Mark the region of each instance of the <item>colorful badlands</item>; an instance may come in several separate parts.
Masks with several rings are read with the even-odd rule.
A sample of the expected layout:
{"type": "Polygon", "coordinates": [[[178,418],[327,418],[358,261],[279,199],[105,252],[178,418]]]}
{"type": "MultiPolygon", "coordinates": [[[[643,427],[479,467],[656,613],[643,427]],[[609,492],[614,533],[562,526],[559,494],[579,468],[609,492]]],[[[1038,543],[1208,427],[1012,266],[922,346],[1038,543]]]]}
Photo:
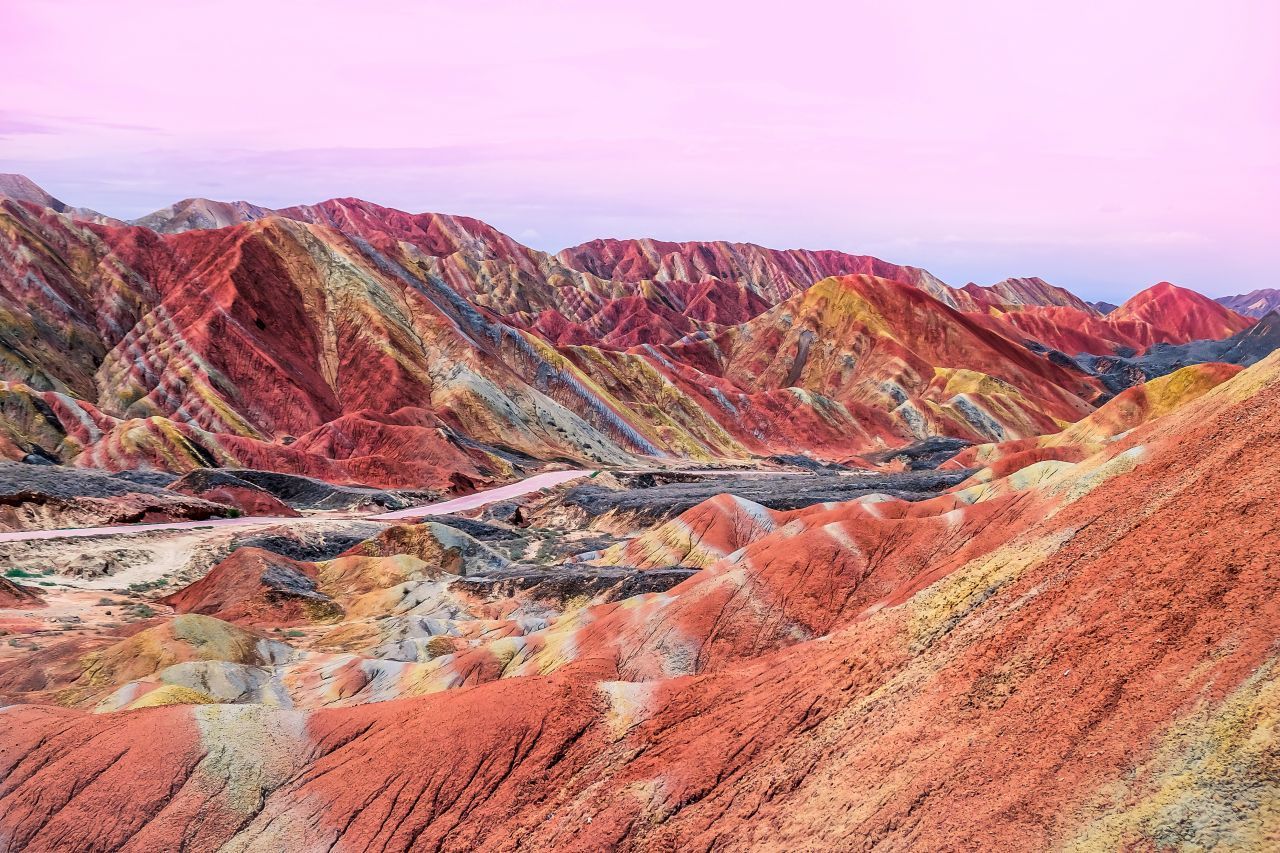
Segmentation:
{"type": "Polygon", "coordinates": [[[0,850],[1013,849],[1271,849],[1280,843],[1280,696],[1275,675],[1280,627],[1280,355],[1177,366],[1116,393],[1072,357],[1122,358],[1247,332],[1254,321],[1188,290],[1157,284],[1108,314],[1037,278],[953,289],[923,270],[833,252],[775,251],[744,245],[601,240],[546,256],[467,218],[400,213],[351,199],[283,210],[192,200],[129,225],[70,207],[7,180],[0,260],[0,451],[38,487],[6,489],[0,520],[11,529],[222,512],[312,517],[246,529],[0,545],[10,568],[0,590],[0,850]],[[516,479],[553,462],[602,470],[593,480],[418,523],[358,520],[365,506],[395,507],[516,479]],[[706,482],[730,464],[758,501],[723,492],[680,513],[584,510],[584,490],[660,495],[664,482],[706,482]],[[795,501],[824,484],[867,484],[851,500],[795,501]],[[908,493],[901,484],[940,462],[939,479],[908,493]]]}

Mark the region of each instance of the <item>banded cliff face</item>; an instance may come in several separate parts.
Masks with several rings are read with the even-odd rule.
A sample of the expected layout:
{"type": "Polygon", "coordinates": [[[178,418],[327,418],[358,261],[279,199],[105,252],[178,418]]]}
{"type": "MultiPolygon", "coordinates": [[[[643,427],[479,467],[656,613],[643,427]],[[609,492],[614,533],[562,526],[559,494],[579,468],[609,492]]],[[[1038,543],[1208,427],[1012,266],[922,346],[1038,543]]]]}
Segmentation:
{"type": "Polygon", "coordinates": [[[1218,306],[1212,318],[1199,318],[1202,298],[1168,287],[1104,318],[1073,296],[1035,278],[953,289],[923,270],[837,252],[777,251],[747,244],[601,240],[551,255],[526,247],[474,218],[400,212],[351,198],[273,211],[250,204],[188,200],[130,225],[86,219],[28,188],[0,209],[0,451],[13,459],[33,453],[84,466],[118,469],[145,465],[180,472],[199,466],[259,467],[377,485],[450,488],[508,477],[538,460],[619,463],[641,456],[735,459],[801,451],[837,459],[939,433],[985,441],[1038,435],[1087,414],[1102,393],[1097,385],[1026,349],[1027,338],[1070,351],[1116,348],[1228,332],[1249,322],[1218,306]]]}

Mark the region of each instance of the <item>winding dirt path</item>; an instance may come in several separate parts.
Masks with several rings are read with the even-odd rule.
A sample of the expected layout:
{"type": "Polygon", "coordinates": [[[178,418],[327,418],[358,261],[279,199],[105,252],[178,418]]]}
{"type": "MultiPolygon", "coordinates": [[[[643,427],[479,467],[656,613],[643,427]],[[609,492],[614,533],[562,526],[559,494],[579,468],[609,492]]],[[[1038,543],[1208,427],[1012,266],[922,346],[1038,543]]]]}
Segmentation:
{"type": "MultiPolygon", "coordinates": [[[[261,517],[251,516],[192,521],[28,531],[0,532],[0,542],[10,542],[135,534],[156,531],[169,531],[270,524],[301,524],[334,521],[335,516],[294,518],[286,517],[261,517]]],[[[357,519],[389,522],[447,514],[480,507],[498,501],[514,498],[590,475],[594,471],[575,469],[538,474],[517,482],[453,499],[392,512],[368,516],[352,516],[357,519]]]]}

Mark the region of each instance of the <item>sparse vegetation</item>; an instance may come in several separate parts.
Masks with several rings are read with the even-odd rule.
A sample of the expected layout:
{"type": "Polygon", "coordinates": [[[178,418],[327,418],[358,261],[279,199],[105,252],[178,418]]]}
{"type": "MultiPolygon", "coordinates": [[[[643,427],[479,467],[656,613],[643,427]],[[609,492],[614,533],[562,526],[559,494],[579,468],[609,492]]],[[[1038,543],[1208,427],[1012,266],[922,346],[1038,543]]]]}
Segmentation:
{"type": "Polygon", "coordinates": [[[29,579],[33,579],[52,574],[52,570],[47,569],[38,571],[34,571],[19,567],[13,567],[5,570],[4,574],[6,578],[29,579]]]}
{"type": "Polygon", "coordinates": [[[165,578],[158,578],[151,581],[139,582],[128,585],[127,590],[132,593],[140,593],[162,588],[168,586],[168,580],[165,578]]]}
{"type": "Polygon", "coordinates": [[[456,653],[456,642],[454,638],[446,636],[436,636],[427,642],[426,649],[428,656],[432,659],[456,653]]]}

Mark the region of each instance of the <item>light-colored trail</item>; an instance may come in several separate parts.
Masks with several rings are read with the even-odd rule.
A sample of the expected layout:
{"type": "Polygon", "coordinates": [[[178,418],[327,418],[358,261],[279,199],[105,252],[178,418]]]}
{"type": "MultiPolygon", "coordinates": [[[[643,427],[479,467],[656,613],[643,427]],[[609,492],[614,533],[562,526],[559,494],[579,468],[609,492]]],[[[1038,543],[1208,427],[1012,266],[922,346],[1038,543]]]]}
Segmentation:
{"type": "MultiPolygon", "coordinates": [[[[135,534],[156,531],[173,531],[221,527],[257,525],[322,523],[336,520],[334,516],[294,518],[286,517],[256,517],[252,516],[191,521],[47,530],[0,532],[0,542],[27,541],[135,534]]],[[[513,498],[591,475],[593,471],[576,469],[538,474],[517,482],[453,499],[392,512],[368,516],[352,516],[361,520],[394,521],[442,515],[480,507],[495,502],[513,498]]]]}

